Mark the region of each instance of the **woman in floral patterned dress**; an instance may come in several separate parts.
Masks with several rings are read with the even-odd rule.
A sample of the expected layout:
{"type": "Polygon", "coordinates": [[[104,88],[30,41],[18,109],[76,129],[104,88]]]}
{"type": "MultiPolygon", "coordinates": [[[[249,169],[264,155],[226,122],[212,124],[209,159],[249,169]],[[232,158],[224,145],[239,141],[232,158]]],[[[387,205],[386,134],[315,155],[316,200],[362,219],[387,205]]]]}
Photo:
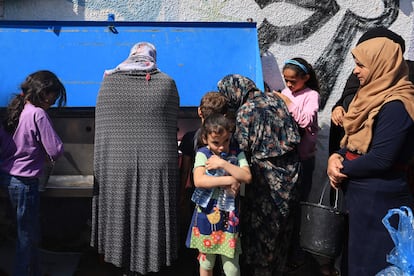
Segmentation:
{"type": "Polygon", "coordinates": [[[297,125],[282,99],[270,93],[266,95],[258,89],[253,81],[241,75],[228,75],[218,82],[218,90],[228,98],[230,108],[236,111],[237,121],[235,135],[241,150],[245,151],[251,166],[253,180],[251,185],[246,186],[246,193],[241,205],[242,237],[242,244],[244,259],[246,267],[242,267],[244,275],[277,275],[283,271],[286,261],[287,252],[290,245],[289,241],[293,226],[292,207],[298,203],[298,195],[297,186],[299,179],[300,164],[296,146],[300,141],[300,136],[297,125]]]}

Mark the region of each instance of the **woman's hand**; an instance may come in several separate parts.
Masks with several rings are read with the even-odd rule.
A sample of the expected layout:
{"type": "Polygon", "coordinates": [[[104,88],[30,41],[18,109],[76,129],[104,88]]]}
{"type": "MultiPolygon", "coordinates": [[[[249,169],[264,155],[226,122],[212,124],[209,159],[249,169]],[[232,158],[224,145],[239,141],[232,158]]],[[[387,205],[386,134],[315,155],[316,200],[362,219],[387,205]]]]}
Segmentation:
{"type": "Polygon", "coordinates": [[[339,126],[343,127],[343,118],[345,114],[345,110],[342,106],[338,106],[334,108],[331,115],[331,119],[333,123],[337,126],[339,126]]]}
{"type": "Polygon", "coordinates": [[[340,172],[340,171],[343,167],[342,163],[344,158],[340,155],[336,153],[334,153],[329,157],[328,162],[327,170],[327,174],[329,178],[331,186],[336,189],[340,187],[340,185],[347,177],[346,175],[340,172]]]}

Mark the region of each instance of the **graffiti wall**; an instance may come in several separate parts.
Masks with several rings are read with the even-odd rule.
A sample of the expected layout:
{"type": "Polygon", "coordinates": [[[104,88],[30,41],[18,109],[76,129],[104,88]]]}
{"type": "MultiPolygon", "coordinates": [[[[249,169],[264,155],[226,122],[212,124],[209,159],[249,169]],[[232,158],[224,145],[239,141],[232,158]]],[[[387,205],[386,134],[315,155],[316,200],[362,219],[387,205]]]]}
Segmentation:
{"type": "MultiPolygon", "coordinates": [[[[321,87],[321,106],[319,114],[319,125],[321,129],[318,144],[317,168],[314,177],[317,182],[324,181],[329,134],[330,112],[333,105],[340,96],[346,80],[353,68],[353,61],[350,54],[350,50],[364,31],[372,27],[382,25],[400,34],[406,41],[405,57],[414,61],[414,39],[412,35],[413,23],[413,2],[409,0],[318,0],[185,0],[119,0],[115,1],[99,0],[23,0],[16,1],[5,0],[2,9],[3,20],[91,20],[98,21],[107,20],[109,14],[113,14],[116,20],[125,21],[252,21],[257,23],[258,35],[265,81],[274,89],[280,89],[284,85],[280,73],[284,60],[295,57],[302,57],[313,65],[320,79],[321,87]]],[[[212,49],[213,52],[221,49],[212,49]]]]}

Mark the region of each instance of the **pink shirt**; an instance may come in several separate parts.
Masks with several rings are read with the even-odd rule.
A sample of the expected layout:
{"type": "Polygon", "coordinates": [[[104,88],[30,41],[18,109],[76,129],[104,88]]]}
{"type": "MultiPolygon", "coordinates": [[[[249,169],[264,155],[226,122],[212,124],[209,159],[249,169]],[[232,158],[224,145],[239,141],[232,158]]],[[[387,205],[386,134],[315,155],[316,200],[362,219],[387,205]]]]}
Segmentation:
{"type": "Polygon", "coordinates": [[[319,98],[319,94],[317,91],[307,88],[294,93],[287,87],[282,90],[282,94],[286,95],[292,102],[288,107],[289,111],[299,126],[304,132],[301,136],[301,141],[298,147],[298,149],[301,160],[305,160],[315,156],[317,135],[319,129],[318,122],[319,98]]]}
{"type": "Polygon", "coordinates": [[[46,111],[27,102],[20,116],[18,127],[12,136],[0,126],[0,165],[1,171],[15,176],[32,177],[39,177],[42,173],[42,169],[47,155],[52,160],[56,160],[59,156],[63,154],[63,143],[54,130],[52,126],[51,121],[46,111]]]}

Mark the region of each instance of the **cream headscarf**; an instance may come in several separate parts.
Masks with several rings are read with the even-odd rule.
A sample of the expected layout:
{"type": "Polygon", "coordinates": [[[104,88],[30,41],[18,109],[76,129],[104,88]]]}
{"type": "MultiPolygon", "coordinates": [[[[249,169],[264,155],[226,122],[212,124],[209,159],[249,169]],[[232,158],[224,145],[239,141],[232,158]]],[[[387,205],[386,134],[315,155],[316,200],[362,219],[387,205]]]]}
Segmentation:
{"type": "Polygon", "coordinates": [[[139,42],[132,47],[129,55],[127,59],[121,63],[114,69],[106,70],[104,75],[109,75],[119,71],[142,71],[149,72],[157,69],[156,58],[156,49],[154,45],[148,42],[139,42]]]}
{"type": "Polygon", "coordinates": [[[414,87],[408,78],[408,66],[404,59],[400,45],[387,38],[381,37],[366,40],[351,51],[353,56],[371,71],[364,86],[360,87],[356,95],[350,104],[348,112],[345,114],[343,122],[345,131],[345,135],[341,142],[341,147],[346,147],[350,150],[363,154],[367,152],[372,139],[373,125],[376,116],[383,105],[391,101],[398,100],[402,102],[410,116],[414,121],[414,87]]]}

